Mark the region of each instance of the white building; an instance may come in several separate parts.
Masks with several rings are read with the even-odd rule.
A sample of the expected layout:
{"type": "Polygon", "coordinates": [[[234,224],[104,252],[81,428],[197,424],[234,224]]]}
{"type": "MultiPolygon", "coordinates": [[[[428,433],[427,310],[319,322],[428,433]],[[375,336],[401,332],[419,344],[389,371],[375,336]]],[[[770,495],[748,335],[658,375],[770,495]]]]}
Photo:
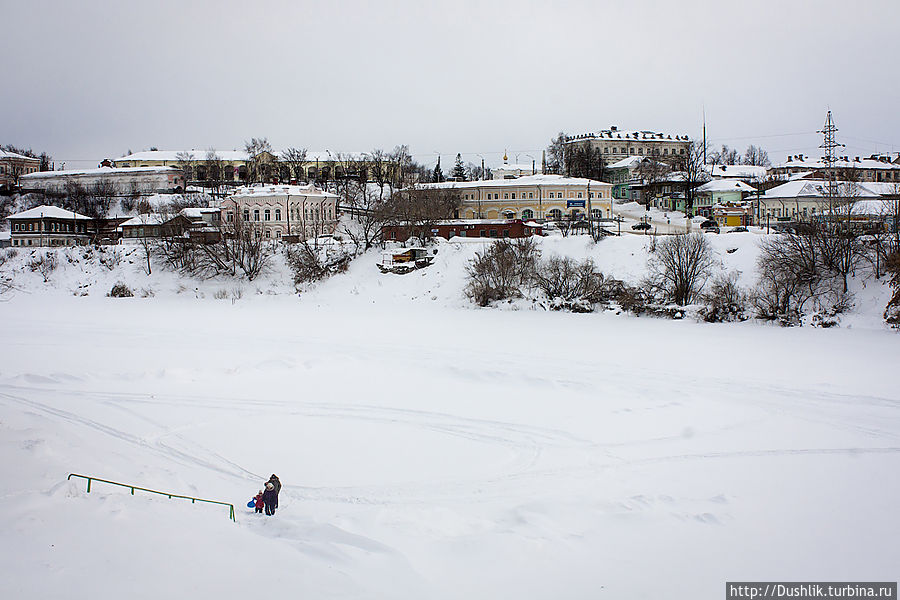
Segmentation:
{"type": "Polygon", "coordinates": [[[294,185],[259,185],[237,188],[234,194],[223,200],[221,209],[227,227],[239,222],[252,225],[259,236],[275,240],[288,236],[295,236],[299,239],[307,239],[318,235],[334,233],[338,220],[337,195],[321,190],[311,184],[306,186],[294,185]]]}
{"type": "Polygon", "coordinates": [[[575,145],[589,145],[593,148],[599,149],[607,163],[615,162],[631,156],[652,156],[670,162],[685,156],[690,145],[690,138],[686,135],[674,135],[646,130],[620,130],[615,125],[608,129],[595,132],[580,134],[569,138],[566,144],[575,145]]]}
{"type": "Polygon", "coordinates": [[[51,171],[32,173],[21,177],[19,183],[20,189],[28,191],[39,191],[47,193],[65,193],[70,186],[76,185],[88,190],[93,187],[110,185],[110,191],[118,195],[129,195],[134,194],[147,195],[155,193],[180,193],[184,188],[185,183],[181,171],[172,167],[141,167],[123,168],[102,167],[94,169],[51,171]]]}
{"type": "Polygon", "coordinates": [[[879,199],[881,196],[867,188],[865,184],[842,182],[837,182],[837,198],[829,199],[827,192],[828,181],[820,180],[797,179],[780,185],[768,190],[757,198],[756,222],[762,224],[767,221],[788,220],[792,221],[809,220],[837,207],[861,200],[879,199]]]}

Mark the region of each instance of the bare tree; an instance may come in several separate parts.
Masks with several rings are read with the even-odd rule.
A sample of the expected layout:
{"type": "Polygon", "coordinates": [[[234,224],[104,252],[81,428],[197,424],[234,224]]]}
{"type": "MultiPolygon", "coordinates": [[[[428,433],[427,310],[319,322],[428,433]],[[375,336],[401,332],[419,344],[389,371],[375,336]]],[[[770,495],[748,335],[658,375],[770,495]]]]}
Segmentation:
{"type": "Polygon", "coordinates": [[[568,146],[567,141],[569,137],[565,132],[560,131],[555,138],[551,139],[550,144],[546,147],[547,161],[547,172],[559,174],[563,174],[567,165],[566,161],[566,157],[568,150],[568,146]]]}
{"type": "Polygon", "coordinates": [[[399,191],[391,196],[386,207],[386,223],[406,228],[411,236],[417,237],[422,243],[427,243],[433,236],[432,230],[437,222],[453,217],[460,207],[460,194],[458,190],[452,187],[423,187],[415,185],[399,191]]]}
{"type": "Polygon", "coordinates": [[[701,145],[692,141],[688,143],[685,155],[681,159],[679,165],[684,177],[685,191],[685,210],[688,217],[693,217],[693,207],[696,195],[696,189],[699,185],[707,180],[708,176],[704,168],[703,159],[703,154],[701,145]]]}
{"type": "Polygon", "coordinates": [[[701,291],[715,264],[714,251],[705,237],[701,233],[670,235],[657,244],[656,252],[650,257],[650,283],[666,300],[671,301],[680,306],[690,304],[701,291]]]}
{"type": "Polygon", "coordinates": [[[189,181],[193,180],[195,177],[195,172],[196,156],[191,152],[178,152],[176,155],[176,160],[179,168],[183,173],[185,181],[185,187],[187,187],[189,181]]]}
{"type": "Polygon", "coordinates": [[[767,152],[761,148],[751,144],[748,147],[743,158],[743,164],[753,166],[762,166],[767,167],[771,165],[767,152]]]}
{"type": "Polygon", "coordinates": [[[380,187],[375,184],[371,185],[365,182],[355,181],[345,188],[345,194],[341,198],[341,202],[344,212],[349,214],[350,220],[341,224],[341,232],[349,238],[354,244],[357,252],[365,251],[371,248],[380,240],[383,226],[385,222],[389,197],[384,197],[380,187]]]}
{"type": "Polygon", "coordinates": [[[272,164],[268,157],[272,153],[272,149],[271,145],[266,138],[251,138],[250,141],[245,142],[244,148],[248,156],[247,162],[249,182],[265,182],[270,180],[272,173],[272,164]]]}
{"type": "Polygon", "coordinates": [[[280,153],[280,160],[287,165],[293,178],[300,182],[306,180],[306,173],[305,168],[307,152],[307,148],[301,148],[291,147],[280,153]]]}
{"type": "Polygon", "coordinates": [[[713,165],[735,165],[740,163],[741,156],[737,150],[729,148],[729,146],[723,144],[719,150],[708,153],[707,161],[713,165]]]}
{"type": "Polygon", "coordinates": [[[667,163],[661,161],[654,157],[648,156],[641,160],[635,172],[640,179],[644,190],[640,199],[644,205],[649,205],[650,200],[649,195],[659,182],[664,180],[671,171],[671,166],[667,163]]]}
{"type": "Polygon", "coordinates": [[[223,183],[225,169],[224,162],[214,149],[209,149],[206,154],[204,163],[206,179],[214,195],[220,194],[223,183]]]}

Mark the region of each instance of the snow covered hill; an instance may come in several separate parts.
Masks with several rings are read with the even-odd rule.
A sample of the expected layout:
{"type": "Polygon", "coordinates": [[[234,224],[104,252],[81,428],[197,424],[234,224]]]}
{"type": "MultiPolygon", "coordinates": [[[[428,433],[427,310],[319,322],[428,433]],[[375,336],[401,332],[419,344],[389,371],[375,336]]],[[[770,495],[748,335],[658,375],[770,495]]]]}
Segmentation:
{"type": "MultiPolygon", "coordinates": [[[[900,396],[892,379],[899,339],[876,319],[883,284],[857,281],[857,309],[836,329],[782,328],[753,322],[717,325],[619,315],[546,312],[512,304],[508,310],[476,309],[461,294],[465,265],[481,243],[441,243],[434,267],[402,276],[379,274],[375,252],[355,260],[348,271],[297,295],[281,262],[257,282],[187,281],[157,267],[149,277],[127,249],[112,270],[78,250],[63,251],[48,281],[27,266],[27,252],[4,264],[0,274],[14,273],[15,290],[0,303],[4,323],[0,359],[0,596],[87,598],[112,593],[138,598],[185,597],[240,599],[267,593],[317,598],[616,598],[719,597],[726,580],[891,580],[896,579],[900,450],[900,396]],[[71,471],[164,491],[235,503],[238,523],[228,520],[228,510],[95,483],[89,495],[71,471]],[[269,519],[245,506],[272,472],[284,482],[279,511],[269,519]],[[117,280],[137,291],[136,298],[105,297],[117,280]]],[[[581,238],[547,239],[543,251],[594,256],[604,273],[635,282],[644,275],[647,237],[631,235],[592,246],[581,238]]],[[[712,236],[722,261],[748,284],[754,279],[755,234],[712,236]]]]}

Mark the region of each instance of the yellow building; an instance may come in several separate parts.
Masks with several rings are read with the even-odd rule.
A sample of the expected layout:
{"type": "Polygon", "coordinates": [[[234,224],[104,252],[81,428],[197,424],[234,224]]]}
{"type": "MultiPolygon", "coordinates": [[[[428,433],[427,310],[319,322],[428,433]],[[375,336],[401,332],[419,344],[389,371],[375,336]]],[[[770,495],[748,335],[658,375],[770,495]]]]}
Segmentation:
{"type": "Polygon", "coordinates": [[[611,196],[612,184],[583,178],[571,178],[558,175],[533,175],[510,179],[422,184],[423,188],[442,188],[459,190],[461,204],[458,217],[466,219],[538,219],[559,220],[568,215],[576,217],[585,216],[590,209],[593,218],[612,218],[611,196]]]}
{"type": "Polygon", "coordinates": [[[263,152],[253,158],[245,150],[152,150],[133,153],[110,162],[116,167],[147,167],[169,166],[183,169],[190,181],[207,181],[207,157],[211,151],[221,163],[222,180],[226,182],[249,182],[251,163],[255,158],[258,163],[266,165],[262,179],[267,183],[289,183],[297,178],[297,170],[301,172],[300,180],[305,181],[331,180],[344,177],[359,177],[359,170],[365,170],[370,181],[376,168],[380,168],[390,176],[398,170],[395,164],[382,160],[378,166],[372,157],[363,153],[335,153],[330,151],[308,152],[301,166],[282,159],[280,152],[263,152]]]}

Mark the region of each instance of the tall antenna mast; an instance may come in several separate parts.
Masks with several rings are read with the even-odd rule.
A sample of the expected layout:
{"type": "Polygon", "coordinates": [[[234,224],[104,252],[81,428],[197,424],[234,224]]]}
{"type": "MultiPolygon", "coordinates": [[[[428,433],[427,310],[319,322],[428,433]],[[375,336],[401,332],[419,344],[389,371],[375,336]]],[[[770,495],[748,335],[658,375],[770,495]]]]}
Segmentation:
{"type": "Polygon", "coordinates": [[[705,109],[705,104],[702,109],[703,113],[703,145],[702,149],[703,155],[703,164],[706,165],[707,163],[707,143],[706,132],[705,109]]]}
{"type": "Polygon", "coordinates": [[[838,144],[835,140],[835,134],[838,130],[834,123],[831,110],[828,110],[825,124],[822,131],[817,132],[823,134],[824,140],[820,148],[824,149],[825,153],[822,160],[826,170],[827,188],[827,193],[832,205],[837,195],[837,184],[835,176],[835,166],[836,160],[835,153],[835,149],[839,147],[844,147],[844,144],[838,144]]]}

